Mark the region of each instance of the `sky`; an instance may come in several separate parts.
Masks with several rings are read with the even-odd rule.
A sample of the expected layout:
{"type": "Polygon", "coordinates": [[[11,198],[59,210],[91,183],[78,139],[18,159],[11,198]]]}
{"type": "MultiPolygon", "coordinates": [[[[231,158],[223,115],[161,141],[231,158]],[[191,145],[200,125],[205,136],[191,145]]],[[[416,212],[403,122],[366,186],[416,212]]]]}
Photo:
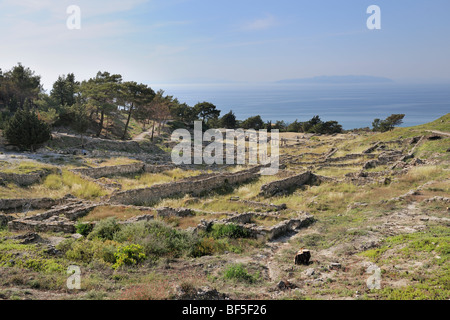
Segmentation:
{"type": "Polygon", "coordinates": [[[45,90],[49,90],[59,75],[73,72],[78,80],[88,79],[100,71],[122,74],[124,79],[150,84],[159,83],[189,83],[230,81],[238,83],[263,82],[328,75],[366,75],[386,77],[396,80],[437,81],[450,79],[450,0],[341,0],[271,0],[88,0],[0,0],[0,68],[7,71],[19,62],[41,75],[45,90]],[[368,30],[366,22],[370,16],[366,9],[371,5],[378,5],[381,10],[381,30],[368,30]],[[69,29],[66,22],[70,17],[66,10],[71,4],[80,7],[80,29],[69,29]]]}

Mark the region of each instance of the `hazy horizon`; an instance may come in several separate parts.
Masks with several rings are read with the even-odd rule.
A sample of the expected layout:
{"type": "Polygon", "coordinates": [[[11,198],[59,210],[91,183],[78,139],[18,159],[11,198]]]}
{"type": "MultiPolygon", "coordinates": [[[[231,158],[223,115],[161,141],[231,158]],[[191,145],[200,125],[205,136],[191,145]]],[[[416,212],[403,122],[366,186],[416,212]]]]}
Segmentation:
{"type": "Polygon", "coordinates": [[[48,91],[60,74],[74,73],[78,80],[90,79],[100,70],[121,74],[124,79],[151,84],[160,83],[192,83],[202,79],[207,82],[257,83],[321,76],[364,75],[389,78],[395,81],[432,82],[450,82],[450,43],[446,40],[450,31],[448,15],[450,4],[447,0],[424,1],[350,0],[343,2],[328,0],[315,1],[283,0],[275,2],[266,0],[255,1],[157,0],[97,1],[5,0],[0,3],[0,40],[4,47],[0,54],[2,70],[8,70],[19,62],[41,75],[44,88],[48,91]],[[381,10],[381,30],[368,30],[366,23],[368,17],[367,8],[375,3],[381,10]],[[71,30],[66,26],[71,14],[66,11],[71,4],[80,7],[80,29],[71,30]]]}

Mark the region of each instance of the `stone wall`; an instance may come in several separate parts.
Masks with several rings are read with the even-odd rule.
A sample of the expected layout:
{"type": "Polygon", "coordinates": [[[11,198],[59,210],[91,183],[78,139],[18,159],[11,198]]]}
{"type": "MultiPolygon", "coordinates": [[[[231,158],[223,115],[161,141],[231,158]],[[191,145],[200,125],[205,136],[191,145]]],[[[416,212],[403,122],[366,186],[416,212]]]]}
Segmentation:
{"type": "Polygon", "coordinates": [[[17,184],[21,186],[27,186],[40,182],[45,175],[44,172],[40,173],[19,174],[13,173],[8,173],[0,172],[0,180],[2,180],[8,182],[12,182],[17,184]]]}
{"type": "Polygon", "coordinates": [[[171,164],[165,165],[157,165],[145,164],[143,168],[143,171],[147,173],[160,173],[166,171],[172,170],[178,167],[175,167],[177,166],[171,164]]]}
{"type": "Polygon", "coordinates": [[[267,237],[268,240],[272,240],[277,238],[291,231],[309,226],[310,224],[314,222],[314,218],[310,215],[305,215],[307,216],[287,220],[283,221],[276,225],[266,230],[263,229],[262,232],[258,232],[257,237],[267,237]]]}
{"type": "Polygon", "coordinates": [[[306,213],[296,218],[284,220],[277,224],[271,227],[267,227],[259,226],[251,222],[253,217],[260,216],[258,217],[270,216],[268,215],[253,213],[244,213],[220,220],[209,220],[211,221],[202,220],[202,223],[192,230],[195,232],[208,230],[210,228],[215,224],[234,224],[240,226],[249,232],[251,237],[259,239],[264,239],[270,241],[295,230],[309,226],[310,224],[314,222],[314,217],[306,213]]]}
{"type": "Polygon", "coordinates": [[[156,164],[147,164],[140,162],[130,164],[113,166],[109,166],[94,168],[82,168],[72,169],[71,171],[75,173],[83,175],[95,179],[111,176],[144,173],[160,173],[166,171],[172,170],[178,168],[185,169],[189,169],[182,166],[176,166],[172,164],[164,164],[160,165],[156,164]]]}
{"type": "Polygon", "coordinates": [[[66,197],[58,199],[45,198],[23,199],[24,198],[16,199],[0,199],[0,211],[10,211],[14,210],[27,211],[31,209],[48,209],[58,204],[60,204],[67,200],[70,197],[66,197]]]}
{"type": "Polygon", "coordinates": [[[323,157],[325,158],[326,161],[327,159],[332,157],[338,150],[337,148],[332,148],[331,150],[325,153],[323,157]]]}
{"type": "Polygon", "coordinates": [[[71,233],[75,233],[75,222],[71,221],[66,218],[62,217],[53,217],[44,221],[30,220],[24,220],[22,219],[10,221],[8,224],[9,231],[22,231],[45,232],[56,232],[71,233]]]}
{"type": "Polygon", "coordinates": [[[238,198],[230,198],[230,202],[237,202],[248,205],[254,207],[263,208],[261,209],[270,210],[281,211],[287,209],[287,208],[286,204],[277,205],[264,203],[263,202],[259,202],[247,200],[241,200],[238,198]]]}
{"type": "MultiPolygon", "coordinates": [[[[373,159],[377,157],[377,155],[373,154],[347,154],[347,155],[340,157],[333,158],[331,157],[327,157],[323,160],[317,161],[296,161],[294,160],[289,162],[292,164],[307,166],[318,166],[325,167],[334,166],[338,167],[351,166],[355,165],[355,163],[335,163],[338,162],[350,160],[362,159],[366,158],[369,159],[373,159]]],[[[290,160],[288,157],[286,160],[290,160]]]]}
{"type": "Polygon", "coordinates": [[[94,168],[85,168],[71,169],[72,172],[76,173],[96,179],[103,177],[118,175],[131,174],[139,173],[144,172],[144,164],[140,162],[130,164],[113,166],[109,166],[94,168]]]}
{"type": "Polygon", "coordinates": [[[363,169],[367,170],[368,169],[374,168],[381,165],[385,165],[399,161],[404,157],[401,151],[385,151],[387,152],[382,152],[378,157],[378,159],[369,160],[363,165],[363,169]]]}
{"type": "Polygon", "coordinates": [[[193,210],[186,208],[178,208],[162,207],[164,208],[160,208],[156,209],[158,216],[163,217],[168,217],[172,216],[181,217],[193,216],[194,214],[193,210]]]}
{"type": "Polygon", "coordinates": [[[235,173],[227,173],[217,174],[207,178],[201,179],[194,177],[180,181],[156,185],[146,188],[117,192],[112,194],[109,201],[110,203],[139,205],[151,203],[160,199],[178,195],[191,194],[198,195],[205,191],[209,191],[228,185],[232,185],[249,181],[260,176],[260,172],[259,174],[260,167],[256,167],[251,169],[242,171],[235,173]]]}
{"type": "Polygon", "coordinates": [[[377,142],[367,149],[362,152],[363,154],[367,154],[371,153],[377,149],[382,143],[380,140],[379,142],[377,142]]]}
{"type": "Polygon", "coordinates": [[[369,154],[348,154],[346,155],[341,157],[331,158],[326,158],[328,159],[324,162],[337,162],[349,160],[353,160],[361,158],[375,158],[376,156],[377,155],[369,154]]]}
{"type": "Polygon", "coordinates": [[[304,173],[290,177],[284,179],[271,182],[262,186],[260,191],[260,195],[268,197],[273,196],[279,193],[283,193],[286,190],[292,187],[298,187],[307,183],[311,178],[313,174],[309,171],[304,172],[304,173]]]}
{"type": "Polygon", "coordinates": [[[8,227],[9,231],[23,231],[46,232],[54,232],[75,233],[75,222],[80,218],[85,216],[100,204],[79,201],[75,201],[67,205],[58,206],[43,213],[20,219],[18,219],[8,222],[8,227]]]}

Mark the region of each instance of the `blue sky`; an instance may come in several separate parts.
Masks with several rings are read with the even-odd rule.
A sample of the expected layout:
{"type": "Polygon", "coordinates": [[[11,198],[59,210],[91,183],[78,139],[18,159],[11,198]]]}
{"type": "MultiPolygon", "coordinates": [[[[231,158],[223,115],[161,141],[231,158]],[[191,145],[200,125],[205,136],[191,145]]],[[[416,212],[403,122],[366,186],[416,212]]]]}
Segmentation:
{"type": "Polygon", "coordinates": [[[437,81],[450,78],[450,1],[446,0],[341,0],[280,0],[276,1],[256,0],[129,0],[2,0],[0,4],[0,67],[5,70],[20,62],[41,74],[44,85],[47,90],[60,74],[75,73],[77,79],[86,79],[95,75],[99,69],[122,74],[124,79],[148,83],[186,83],[225,80],[241,82],[260,82],[325,75],[368,75],[388,77],[396,80],[437,81]],[[382,30],[367,30],[367,7],[374,4],[381,8],[382,30]],[[67,15],[66,8],[70,5],[78,5],[81,10],[81,30],[69,30],[66,26],[67,15]]]}

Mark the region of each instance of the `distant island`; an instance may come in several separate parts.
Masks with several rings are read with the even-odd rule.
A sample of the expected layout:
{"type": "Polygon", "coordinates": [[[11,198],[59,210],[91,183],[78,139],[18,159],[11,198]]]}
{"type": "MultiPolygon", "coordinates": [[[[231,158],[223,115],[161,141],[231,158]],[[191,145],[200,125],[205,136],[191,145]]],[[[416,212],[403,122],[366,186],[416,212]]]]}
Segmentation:
{"type": "Polygon", "coordinates": [[[360,76],[348,75],[346,76],[319,76],[308,78],[286,79],[278,81],[275,83],[286,84],[297,84],[295,83],[302,84],[347,84],[370,83],[391,83],[394,81],[388,78],[382,77],[368,76],[362,75],[360,76]]]}

